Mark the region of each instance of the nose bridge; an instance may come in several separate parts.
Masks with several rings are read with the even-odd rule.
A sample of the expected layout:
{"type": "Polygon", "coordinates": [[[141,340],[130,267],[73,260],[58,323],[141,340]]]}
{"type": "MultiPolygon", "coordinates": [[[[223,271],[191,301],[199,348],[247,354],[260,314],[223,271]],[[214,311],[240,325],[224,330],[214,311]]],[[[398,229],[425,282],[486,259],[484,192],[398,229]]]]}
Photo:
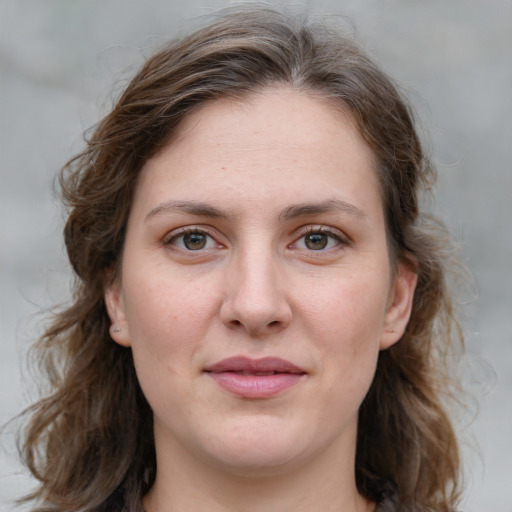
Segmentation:
{"type": "Polygon", "coordinates": [[[276,259],[273,255],[271,250],[259,247],[257,248],[249,247],[240,254],[240,261],[237,269],[239,278],[238,291],[240,298],[245,300],[249,304],[253,303],[253,308],[262,307],[266,304],[270,304],[271,300],[275,293],[275,288],[277,284],[275,276],[276,259]]]}
{"type": "Polygon", "coordinates": [[[234,255],[227,278],[229,283],[223,307],[223,321],[231,328],[242,328],[255,336],[282,329],[288,324],[291,318],[291,310],[281,280],[280,261],[269,242],[262,242],[260,238],[243,244],[234,255]]]}

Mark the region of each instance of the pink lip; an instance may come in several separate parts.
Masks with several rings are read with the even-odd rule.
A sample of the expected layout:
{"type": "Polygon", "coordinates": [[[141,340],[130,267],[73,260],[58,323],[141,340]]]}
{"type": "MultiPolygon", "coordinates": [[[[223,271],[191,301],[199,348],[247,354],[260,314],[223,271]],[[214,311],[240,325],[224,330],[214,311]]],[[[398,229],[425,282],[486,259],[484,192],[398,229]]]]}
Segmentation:
{"type": "Polygon", "coordinates": [[[204,369],[219,386],[233,394],[245,398],[268,398],[288,389],[298,383],[307,372],[290,362],[279,358],[269,357],[258,359],[252,359],[242,356],[238,356],[222,360],[204,369]]]}

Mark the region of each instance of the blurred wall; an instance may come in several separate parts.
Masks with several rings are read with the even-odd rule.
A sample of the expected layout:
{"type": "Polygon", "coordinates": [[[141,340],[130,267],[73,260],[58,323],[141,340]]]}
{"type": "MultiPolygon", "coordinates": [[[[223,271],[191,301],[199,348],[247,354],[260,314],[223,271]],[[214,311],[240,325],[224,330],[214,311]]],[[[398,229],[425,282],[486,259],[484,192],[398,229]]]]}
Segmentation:
{"type": "MultiPolygon", "coordinates": [[[[471,396],[469,413],[460,420],[468,470],[465,512],[512,512],[512,43],[512,2],[504,0],[354,0],[340,1],[316,0],[291,3],[318,13],[347,16],[354,22],[358,36],[376,59],[408,90],[420,117],[440,173],[439,190],[434,208],[445,218],[461,245],[462,257],[474,274],[479,296],[466,304],[468,356],[465,384],[471,396]],[[479,411],[474,421],[470,413],[479,411]]],[[[70,274],[65,259],[61,241],[62,213],[51,187],[59,167],[82,146],[82,132],[107,112],[113,98],[142,61],[158,44],[192,26],[200,17],[229,2],[218,0],[144,0],[0,0],[0,401],[0,424],[19,412],[38,391],[21,365],[29,343],[41,329],[40,311],[66,299],[70,274]]],[[[17,464],[14,443],[15,427],[12,423],[0,439],[0,510],[14,510],[10,501],[30,487],[30,481],[17,464]]]]}

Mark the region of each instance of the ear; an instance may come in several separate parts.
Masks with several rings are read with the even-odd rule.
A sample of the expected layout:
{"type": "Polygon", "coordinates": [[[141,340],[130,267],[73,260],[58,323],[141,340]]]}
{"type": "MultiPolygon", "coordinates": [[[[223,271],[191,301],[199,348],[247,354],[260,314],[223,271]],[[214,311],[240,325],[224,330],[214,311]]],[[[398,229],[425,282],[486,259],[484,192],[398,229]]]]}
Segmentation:
{"type": "Polygon", "coordinates": [[[108,315],[111,321],[111,325],[109,330],[111,338],[117,343],[128,348],[131,345],[128,328],[122,291],[118,280],[114,280],[106,287],[104,295],[105,303],[108,315]]]}
{"type": "Polygon", "coordinates": [[[384,328],[380,343],[380,349],[385,350],[397,342],[402,336],[405,331],[407,325],[411,314],[415,289],[417,282],[417,275],[408,265],[400,264],[391,288],[387,311],[385,317],[384,328]]]}

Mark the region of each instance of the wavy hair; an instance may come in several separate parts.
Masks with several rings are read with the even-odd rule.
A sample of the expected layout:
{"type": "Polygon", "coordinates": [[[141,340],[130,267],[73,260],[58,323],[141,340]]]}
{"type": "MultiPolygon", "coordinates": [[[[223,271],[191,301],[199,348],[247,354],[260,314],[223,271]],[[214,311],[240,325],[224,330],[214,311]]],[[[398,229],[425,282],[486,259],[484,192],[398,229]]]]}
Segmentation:
{"type": "Polygon", "coordinates": [[[250,6],[231,9],[191,34],[170,43],[148,59],[107,116],[95,128],[84,151],[65,165],[60,176],[63,198],[69,212],[64,232],[67,251],[75,276],[74,293],[71,305],[54,316],[51,324],[34,348],[51,386],[50,393],[28,409],[28,422],[20,449],[26,465],[41,484],[26,500],[35,500],[39,512],[107,512],[115,495],[122,495],[131,510],[141,510],[141,498],[152,487],[156,471],[151,411],[137,382],[131,351],[111,341],[104,299],[105,286],[119,268],[126,225],[139,172],[145,161],[169,142],[189,113],[218,98],[245,98],[249,93],[283,85],[321,97],[350,115],[375,156],[388,233],[388,243],[393,264],[404,263],[414,269],[418,277],[411,318],[400,342],[380,353],[375,378],[360,410],[355,472],[358,491],[369,499],[378,501],[389,491],[399,497],[399,510],[448,512],[454,509],[460,493],[459,449],[445,406],[452,389],[446,359],[462,339],[446,282],[449,240],[442,225],[420,211],[420,194],[432,185],[437,174],[422,150],[411,111],[399,90],[352,39],[329,26],[282,13],[273,9],[250,6]]]}

